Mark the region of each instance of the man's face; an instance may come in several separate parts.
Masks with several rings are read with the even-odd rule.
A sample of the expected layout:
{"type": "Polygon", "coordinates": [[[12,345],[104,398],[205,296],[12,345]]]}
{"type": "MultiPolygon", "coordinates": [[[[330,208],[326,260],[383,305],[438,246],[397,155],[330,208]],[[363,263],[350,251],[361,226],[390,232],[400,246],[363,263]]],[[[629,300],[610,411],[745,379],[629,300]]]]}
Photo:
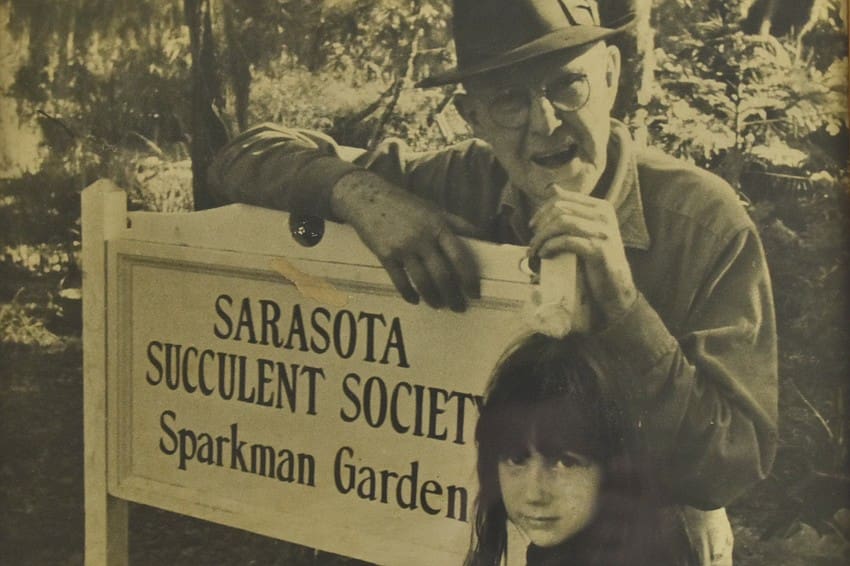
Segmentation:
{"type": "Polygon", "coordinates": [[[555,183],[568,190],[588,195],[594,188],[607,166],[607,148],[610,132],[610,111],[616,95],[620,64],[619,50],[599,42],[577,56],[573,54],[544,57],[468,81],[465,85],[468,94],[459,96],[457,103],[458,109],[471,126],[476,136],[489,143],[508,174],[513,185],[525,193],[536,208],[555,192],[549,185],[555,183]],[[570,89],[580,92],[560,96],[581,96],[581,88],[587,88],[586,104],[572,111],[568,105],[559,104],[559,92],[570,89]],[[515,97],[519,91],[525,93],[525,105],[504,103],[506,93],[515,97]]]}

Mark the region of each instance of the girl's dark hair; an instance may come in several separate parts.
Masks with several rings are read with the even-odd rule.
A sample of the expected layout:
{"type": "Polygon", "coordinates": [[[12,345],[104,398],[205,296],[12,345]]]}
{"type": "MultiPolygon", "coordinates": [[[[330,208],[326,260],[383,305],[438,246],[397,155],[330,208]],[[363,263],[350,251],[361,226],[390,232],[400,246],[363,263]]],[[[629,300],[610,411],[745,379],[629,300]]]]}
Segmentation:
{"type": "Polygon", "coordinates": [[[600,555],[620,546],[624,554],[633,551],[622,541],[637,538],[633,527],[650,517],[637,517],[642,509],[658,510],[657,495],[647,483],[633,451],[628,450],[623,416],[608,385],[586,360],[577,338],[555,339],[540,335],[532,335],[517,344],[505,354],[492,375],[476,428],[478,455],[477,470],[479,488],[471,546],[465,562],[466,566],[498,566],[507,547],[506,513],[498,480],[498,462],[508,456],[526,453],[530,446],[545,456],[556,459],[567,451],[576,452],[591,458],[600,465],[603,475],[597,512],[592,524],[574,538],[571,554],[574,564],[635,564],[625,555],[622,562],[600,555]]]}

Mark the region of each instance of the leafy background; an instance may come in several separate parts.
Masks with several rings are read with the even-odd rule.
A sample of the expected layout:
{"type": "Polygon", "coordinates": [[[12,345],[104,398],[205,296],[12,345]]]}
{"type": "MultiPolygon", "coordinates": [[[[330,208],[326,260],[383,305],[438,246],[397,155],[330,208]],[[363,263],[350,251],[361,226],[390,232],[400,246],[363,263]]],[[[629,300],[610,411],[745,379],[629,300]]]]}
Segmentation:
{"type": "MultiPolygon", "coordinates": [[[[226,137],[254,123],[268,120],[325,131],[344,144],[367,147],[393,135],[420,149],[438,147],[469,135],[450,104],[452,89],[420,91],[411,87],[417,79],[452,62],[447,0],[1,0],[0,11],[0,450],[0,554],[23,564],[79,564],[82,560],[82,495],[79,192],[94,179],[108,176],[126,188],[132,207],[170,211],[190,210],[203,166],[226,137]]],[[[847,560],[850,529],[848,458],[848,154],[846,5],[838,0],[602,0],[603,17],[612,20],[626,8],[638,11],[638,26],[618,41],[627,58],[626,76],[616,110],[640,140],[720,174],[730,182],[760,228],[773,276],[780,342],[780,448],[773,474],[729,509],[737,537],[736,564],[840,565],[847,560]]],[[[135,564],[333,564],[353,561],[133,505],[131,555],[135,564]]]]}

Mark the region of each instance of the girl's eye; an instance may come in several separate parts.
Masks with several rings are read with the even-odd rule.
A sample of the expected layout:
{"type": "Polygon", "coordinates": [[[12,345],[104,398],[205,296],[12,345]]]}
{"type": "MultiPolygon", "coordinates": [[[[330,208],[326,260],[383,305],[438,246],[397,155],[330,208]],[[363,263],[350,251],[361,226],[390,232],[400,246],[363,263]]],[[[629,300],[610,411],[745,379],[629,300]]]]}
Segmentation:
{"type": "Polygon", "coordinates": [[[563,453],[558,459],[556,463],[558,467],[568,468],[577,467],[589,467],[591,463],[589,459],[579,454],[573,453],[563,453]]]}
{"type": "Polygon", "coordinates": [[[531,454],[527,453],[520,453],[508,454],[502,457],[502,462],[514,466],[523,466],[528,460],[531,454]]]}

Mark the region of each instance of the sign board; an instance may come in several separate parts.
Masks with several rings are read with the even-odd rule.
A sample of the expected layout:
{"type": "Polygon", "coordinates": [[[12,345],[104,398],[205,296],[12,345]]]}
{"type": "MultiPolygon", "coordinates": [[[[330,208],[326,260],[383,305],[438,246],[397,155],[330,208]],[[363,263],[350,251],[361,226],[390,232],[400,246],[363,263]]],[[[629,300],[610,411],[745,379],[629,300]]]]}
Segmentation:
{"type": "MultiPolygon", "coordinates": [[[[522,266],[526,249],[470,241],[482,273],[482,296],[463,314],[407,304],[398,295],[381,266],[349,227],[328,223],[319,244],[308,248],[292,239],[288,214],[239,205],[194,214],[127,213],[124,192],[102,180],[83,194],[87,564],[126,563],[126,501],[137,502],[304,545],[381,564],[461,564],[467,549],[476,494],[474,430],[478,409],[490,373],[506,347],[529,329],[522,312],[534,287],[522,266]]],[[[559,272],[559,296],[575,299],[563,289],[576,287],[559,272]]]]}

